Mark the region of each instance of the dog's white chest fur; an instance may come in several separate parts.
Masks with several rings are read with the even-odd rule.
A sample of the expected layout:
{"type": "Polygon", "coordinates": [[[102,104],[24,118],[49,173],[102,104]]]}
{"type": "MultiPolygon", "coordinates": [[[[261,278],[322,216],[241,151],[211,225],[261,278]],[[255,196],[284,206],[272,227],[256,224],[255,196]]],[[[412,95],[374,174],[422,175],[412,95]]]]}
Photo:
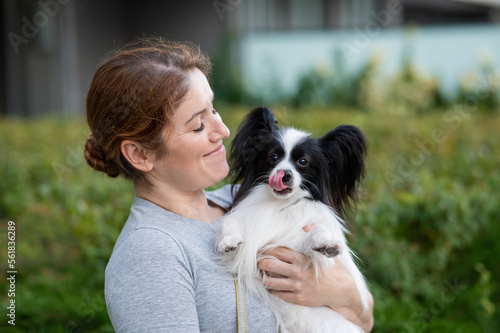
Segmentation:
{"type": "Polygon", "coordinates": [[[354,263],[351,252],[346,243],[345,230],[341,221],[327,205],[302,197],[284,199],[276,198],[265,183],[257,186],[224,219],[217,243],[217,249],[221,254],[221,258],[231,272],[236,273],[240,281],[250,291],[267,301],[277,318],[281,332],[313,333],[338,332],[362,332],[359,328],[328,307],[308,307],[287,303],[270,294],[265,288],[265,277],[257,268],[257,261],[266,255],[262,253],[277,246],[284,246],[304,254],[309,258],[317,273],[323,268],[335,265],[335,260],[340,260],[346,269],[352,276],[360,293],[364,308],[368,309],[368,292],[364,278],[354,263]],[[303,227],[308,224],[314,225],[311,231],[305,232],[303,227]]]}

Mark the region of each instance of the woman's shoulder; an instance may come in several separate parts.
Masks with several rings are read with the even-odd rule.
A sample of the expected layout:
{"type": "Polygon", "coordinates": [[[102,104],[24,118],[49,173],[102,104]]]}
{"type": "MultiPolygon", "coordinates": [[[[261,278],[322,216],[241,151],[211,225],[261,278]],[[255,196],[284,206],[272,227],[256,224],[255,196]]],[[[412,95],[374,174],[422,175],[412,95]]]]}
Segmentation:
{"type": "Polygon", "coordinates": [[[185,218],[161,208],[147,200],[137,197],[136,196],[132,205],[128,219],[123,227],[115,244],[114,252],[125,242],[131,244],[140,244],[147,241],[151,246],[164,246],[164,244],[176,245],[176,235],[180,225],[187,225],[185,218]]]}
{"type": "Polygon", "coordinates": [[[127,223],[122,230],[115,244],[110,260],[125,259],[129,261],[133,258],[146,258],[157,255],[155,253],[178,253],[181,255],[181,248],[178,237],[167,229],[158,227],[154,225],[139,225],[127,228],[127,223]]]}
{"type": "Polygon", "coordinates": [[[234,196],[237,192],[240,186],[239,184],[227,184],[215,190],[210,191],[206,191],[206,195],[208,200],[212,202],[225,209],[229,209],[232,205],[234,196]]]}
{"type": "MultiPolygon", "coordinates": [[[[128,218],[115,244],[114,252],[121,247],[124,242],[129,246],[132,244],[139,244],[143,241],[149,241],[150,247],[167,246],[184,249],[184,245],[193,243],[197,241],[201,242],[212,237],[218,231],[219,223],[212,223],[200,222],[171,212],[162,208],[147,200],[136,197],[133,204],[128,218]],[[155,242],[150,241],[153,237],[155,242]]],[[[229,200],[223,190],[217,192],[213,200],[229,200]]]]}

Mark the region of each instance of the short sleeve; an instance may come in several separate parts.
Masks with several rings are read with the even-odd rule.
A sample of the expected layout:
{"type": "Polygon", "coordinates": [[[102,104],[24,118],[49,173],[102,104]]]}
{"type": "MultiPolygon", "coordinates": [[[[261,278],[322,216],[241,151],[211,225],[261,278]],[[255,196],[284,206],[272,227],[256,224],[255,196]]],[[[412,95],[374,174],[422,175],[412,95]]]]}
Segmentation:
{"type": "Polygon", "coordinates": [[[227,209],[232,206],[234,196],[240,188],[240,184],[232,185],[228,184],[216,190],[206,192],[207,199],[213,202],[223,208],[227,209]]]}
{"type": "Polygon", "coordinates": [[[197,315],[192,273],[187,260],[176,242],[167,234],[160,230],[152,228],[142,228],[134,231],[115,249],[106,268],[105,285],[106,302],[111,321],[117,333],[140,332],[200,332],[197,315]]]}

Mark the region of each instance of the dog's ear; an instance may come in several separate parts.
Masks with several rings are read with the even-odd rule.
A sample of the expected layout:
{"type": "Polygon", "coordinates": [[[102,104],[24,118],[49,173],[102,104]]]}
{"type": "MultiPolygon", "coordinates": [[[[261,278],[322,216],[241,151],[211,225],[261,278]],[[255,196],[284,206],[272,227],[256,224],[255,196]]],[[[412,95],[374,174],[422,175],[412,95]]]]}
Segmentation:
{"type": "Polygon", "coordinates": [[[365,158],[367,154],[367,141],[364,135],[360,129],[354,126],[348,125],[342,125],[329,132],[319,140],[320,145],[327,161],[328,174],[327,185],[327,189],[325,192],[324,202],[336,209],[339,214],[343,216],[351,211],[357,202],[357,188],[359,184],[363,179],[365,175],[365,158]]]}
{"type": "Polygon", "coordinates": [[[263,107],[259,107],[254,109],[244,118],[237,131],[237,133],[232,142],[229,160],[232,180],[233,184],[238,183],[246,179],[253,182],[252,177],[248,177],[256,158],[265,150],[274,139],[274,135],[279,129],[278,123],[273,113],[269,108],[263,107]]]}
{"type": "Polygon", "coordinates": [[[244,145],[253,144],[247,142],[248,135],[254,135],[254,137],[257,132],[261,135],[272,133],[279,130],[278,122],[275,117],[271,109],[264,107],[257,107],[250,111],[244,118],[237,131],[237,134],[234,141],[242,141],[237,144],[240,145],[244,145]]]}

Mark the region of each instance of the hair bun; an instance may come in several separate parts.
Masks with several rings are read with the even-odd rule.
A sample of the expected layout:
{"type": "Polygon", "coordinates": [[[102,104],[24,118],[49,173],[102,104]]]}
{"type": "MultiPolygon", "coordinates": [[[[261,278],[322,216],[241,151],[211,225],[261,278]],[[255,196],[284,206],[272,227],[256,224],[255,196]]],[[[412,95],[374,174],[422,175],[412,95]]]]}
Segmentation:
{"type": "Polygon", "coordinates": [[[113,161],[106,159],[106,155],[101,145],[97,143],[93,135],[94,134],[90,134],[86,141],[84,149],[84,155],[87,162],[91,167],[98,171],[104,172],[111,177],[117,177],[120,173],[117,167],[113,161]]]}

